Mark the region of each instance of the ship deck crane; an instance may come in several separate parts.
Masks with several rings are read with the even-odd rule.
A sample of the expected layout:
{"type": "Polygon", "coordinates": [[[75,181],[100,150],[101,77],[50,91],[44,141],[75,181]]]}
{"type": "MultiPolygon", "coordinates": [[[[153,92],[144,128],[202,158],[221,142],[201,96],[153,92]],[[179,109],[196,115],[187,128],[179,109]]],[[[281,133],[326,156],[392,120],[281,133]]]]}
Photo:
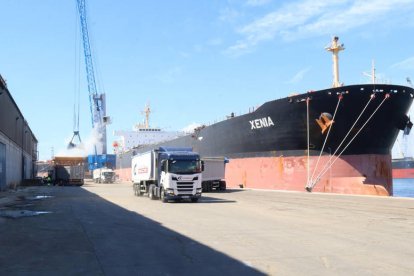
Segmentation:
{"type": "Polygon", "coordinates": [[[105,93],[98,93],[96,83],[91,49],[90,44],[88,28],[86,11],[85,0],[77,0],[77,5],[79,14],[83,45],[85,62],[89,96],[89,100],[91,116],[92,128],[98,132],[98,142],[94,145],[95,155],[102,154],[106,154],[107,150],[106,141],[106,125],[109,120],[106,114],[105,93]]]}

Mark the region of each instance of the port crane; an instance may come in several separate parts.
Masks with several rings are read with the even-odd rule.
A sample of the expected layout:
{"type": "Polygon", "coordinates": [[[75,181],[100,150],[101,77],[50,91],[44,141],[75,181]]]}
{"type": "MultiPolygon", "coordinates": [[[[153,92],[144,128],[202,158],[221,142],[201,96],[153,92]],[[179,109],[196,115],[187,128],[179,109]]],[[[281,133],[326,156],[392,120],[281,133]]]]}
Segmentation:
{"type": "Polygon", "coordinates": [[[79,14],[81,31],[82,37],[87,79],[89,98],[92,128],[97,132],[98,142],[95,142],[94,149],[95,156],[101,154],[107,154],[106,135],[106,126],[109,122],[109,117],[106,116],[106,108],[105,93],[98,93],[96,83],[91,49],[88,29],[87,20],[87,15],[85,3],[85,0],[76,0],[79,14]]]}

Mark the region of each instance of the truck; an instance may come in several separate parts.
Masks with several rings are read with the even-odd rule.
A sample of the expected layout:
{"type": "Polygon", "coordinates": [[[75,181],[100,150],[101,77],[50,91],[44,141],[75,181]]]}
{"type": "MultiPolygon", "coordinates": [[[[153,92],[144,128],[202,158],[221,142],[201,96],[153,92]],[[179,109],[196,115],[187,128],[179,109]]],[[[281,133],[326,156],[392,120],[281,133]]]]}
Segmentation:
{"type": "Polygon", "coordinates": [[[54,157],[51,163],[52,163],[51,169],[49,170],[48,174],[51,180],[54,185],[69,185],[82,186],[84,183],[85,163],[85,159],[82,157],[54,157]]]}
{"type": "Polygon", "coordinates": [[[115,173],[112,169],[108,168],[98,168],[93,170],[93,179],[95,183],[114,183],[115,181],[115,173]]]}
{"type": "Polygon", "coordinates": [[[202,160],[203,167],[202,180],[202,192],[210,192],[214,190],[219,191],[226,191],[225,172],[225,165],[229,162],[227,158],[221,157],[203,157],[202,160]]]}
{"type": "Polygon", "coordinates": [[[179,201],[183,199],[188,199],[196,203],[202,195],[202,167],[199,153],[193,152],[191,148],[182,147],[178,148],[170,147],[160,147],[147,152],[138,154],[132,158],[132,178],[134,194],[140,196],[147,194],[150,199],[161,199],[163,203],[172,200],[179,201]]]}

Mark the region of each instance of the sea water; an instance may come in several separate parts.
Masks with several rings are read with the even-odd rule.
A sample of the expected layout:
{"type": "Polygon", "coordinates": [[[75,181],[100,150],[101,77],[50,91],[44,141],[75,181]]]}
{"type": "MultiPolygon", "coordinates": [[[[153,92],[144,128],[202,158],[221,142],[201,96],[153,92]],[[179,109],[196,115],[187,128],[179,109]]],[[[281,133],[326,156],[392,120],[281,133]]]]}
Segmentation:
{"type": "Polygon", "coordinates": [[[412,179],[393,179],[393,191],[394,197],[410,197],[414,198],[414,178],[410,178],[412,179]]]}

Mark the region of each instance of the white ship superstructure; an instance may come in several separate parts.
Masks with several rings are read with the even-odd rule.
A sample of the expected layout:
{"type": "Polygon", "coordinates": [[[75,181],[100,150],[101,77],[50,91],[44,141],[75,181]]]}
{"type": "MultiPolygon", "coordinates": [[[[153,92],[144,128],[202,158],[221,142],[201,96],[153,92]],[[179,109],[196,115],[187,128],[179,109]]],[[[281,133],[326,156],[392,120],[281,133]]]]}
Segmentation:
{"type": "Polygon", "coordinates": [[[119,137],[114,143],[115,153],[120,153],[132,150],[132,149],[137,148],[148,145],[155,144],[165,141],[168,141],[185,135],[185,133],[181,131],[165,131],[160,128],[156,128],[150,127],[149,122],[149,116],[151,112],[150,108],[148,104],[143,112],[145,115],[145,119],[144,123],[140,123],[135,125],[132,130],[114,130],[114,136],[119,137]]]}

